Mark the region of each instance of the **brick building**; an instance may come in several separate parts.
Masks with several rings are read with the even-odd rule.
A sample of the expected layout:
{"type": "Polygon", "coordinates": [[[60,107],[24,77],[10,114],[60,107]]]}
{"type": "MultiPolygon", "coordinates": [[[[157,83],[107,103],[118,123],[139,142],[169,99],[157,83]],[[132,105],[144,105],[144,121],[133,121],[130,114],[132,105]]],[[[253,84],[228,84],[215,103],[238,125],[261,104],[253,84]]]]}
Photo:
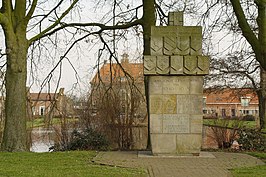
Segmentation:
{"type": "Polygon", "coordinates": [[[246,89],[240,88],[228,88],[224,89],[205,89],[204,91],[203,104],[203,112],[205,117],[226,117],[230,118],[237,117],[242,117],[246,115],[249,115],[258,116],[259,112],[258,98],[255,91],[251,89],[245,88],[246,89]]]}

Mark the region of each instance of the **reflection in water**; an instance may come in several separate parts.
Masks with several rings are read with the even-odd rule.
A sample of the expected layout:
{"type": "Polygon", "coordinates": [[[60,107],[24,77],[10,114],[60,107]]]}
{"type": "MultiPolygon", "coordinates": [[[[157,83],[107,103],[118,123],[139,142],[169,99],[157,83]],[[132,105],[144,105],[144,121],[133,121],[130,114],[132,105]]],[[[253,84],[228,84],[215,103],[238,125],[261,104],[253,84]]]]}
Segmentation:
{"type": "Polygon", "coordinates": [[[55,133],[53,129],[41,128],[42,127],[38,128],[34,128],[31,133],[32,141],[32,145],[30,150],[33,152],[48,152],[50,147],[54,145],[54,143],[55,133]]]}

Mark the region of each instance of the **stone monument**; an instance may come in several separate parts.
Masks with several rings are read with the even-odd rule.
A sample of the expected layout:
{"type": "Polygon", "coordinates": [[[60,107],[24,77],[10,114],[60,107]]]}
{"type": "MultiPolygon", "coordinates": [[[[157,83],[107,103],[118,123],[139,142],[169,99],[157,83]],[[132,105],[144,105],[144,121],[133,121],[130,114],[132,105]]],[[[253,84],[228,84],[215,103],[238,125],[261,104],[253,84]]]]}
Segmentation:
{"type": "Polygon", "coordinates": [[[188,154],[196,155],[200,153],[202,138],[202,122],[203,118],[202,111],[203,89],[203,76],[208,74],[209,70],[209,57],[202,55],[202,27],[183,26],[183,12],[169,12],[168,26],[154,26],[151,30],[151,55],[144,57],[144,75],[149,77],[149,96],[150,131],[152,151],[153,155],[167,154],[171,155],[188,154]]]}

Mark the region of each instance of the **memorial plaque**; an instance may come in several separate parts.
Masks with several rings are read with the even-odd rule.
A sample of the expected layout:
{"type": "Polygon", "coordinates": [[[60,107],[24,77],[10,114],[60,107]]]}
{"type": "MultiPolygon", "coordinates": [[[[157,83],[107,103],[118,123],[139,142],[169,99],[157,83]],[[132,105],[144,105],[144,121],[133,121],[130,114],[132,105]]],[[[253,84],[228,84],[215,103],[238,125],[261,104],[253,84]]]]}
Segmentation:
{"type": "Polygon", "coordinates": [[[150,133],[163,133],[163,115],[161,114],[151,114],[150,117],[150,125],[151,123],[150,129],[150,133]]]}
{"type": "Polygon", "coordinates": [[[151,141],[152,150],[153,154],[188,154],[200,152],[202,135],[202,117],[203,79],[202,75],[208,74],[209,66],[209,58],[202,55],[202,27],[190,27],[178,26],[183,24],[183,16],[182,12],[169,13],[168,24],[174,26],[160,26],[151,28],[151,53],[152,57],[148,58],[144,57],[144,74],[149,75],[149,105],[151,141]]]}
{"type": "Polygon", "coordinates": [[[156,70],[157,74],[159,74],[164,75],[169,74],[170,68],[169,69],[170,65],[169,57],[167,56],[157,56],[157,66],[156,70]]]}
{"type": "Polygon", "coordinates": [[[170,114],[168,115],[163,115],[163,133],[189,133],[190,122],[189,115],[185,114],[170,114]]]}
{"type": "Polygon", "coordinates": [[[183,72],[183,56],[171,56],[170,61],[170,74],[173,75],[181,75],[185,74],[183,72]]]}
{"type": "Polygon", "coordinates": [[[144,74],[148,75],[151,74],[156,74],[156,57],[154,56],[144,56],[144,74]]]}
{"type": "Polygon", "coordinates": [[[189,88],[190,82],[189,77],[183,76],[178,77],[174,77],[168,76],[169,77],[164,77],[163,86],[163,94],[189,94],[189,88]]]}
{"type": "Polygon", "coordinates": [[[203,116],[201,115],[192,115],[191,120],[191,126],[190,130],[191,128],[191,133],[202,133],[203,120],[203,116]]]}

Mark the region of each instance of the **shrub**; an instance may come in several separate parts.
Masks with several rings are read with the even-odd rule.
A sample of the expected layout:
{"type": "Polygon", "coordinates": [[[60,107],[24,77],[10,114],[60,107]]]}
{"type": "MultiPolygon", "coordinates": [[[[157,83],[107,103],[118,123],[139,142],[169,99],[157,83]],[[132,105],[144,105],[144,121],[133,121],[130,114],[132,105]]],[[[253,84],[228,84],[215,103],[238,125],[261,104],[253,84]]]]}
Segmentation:
{"type": "Polygon", "coordinates": [[[242,119],[242,120],[247,121],[255,121],[255,117],[252,115],[245,115],[242,119]]]}
{"type": "Polygon", "coordinates": [[[107,150],[109,146],[109,142],[107,141],[106,137],[94,130],[90,128],[88,128],[81,132],[80,132],[76,130],[73,131],[69,142],[66,146],[61,146],[57,144],[55,145],[51,148],[49,149],[56,151],[75,150],[107,150]]]}
{"type": "Polygon", "coordinates": [[[255,130],[242,130],[239,132],[239,136],[238,143],[241,144],[241,149],[245,150],[260,151],[266,151],[266,136],[260,132],[255,130]]]}

